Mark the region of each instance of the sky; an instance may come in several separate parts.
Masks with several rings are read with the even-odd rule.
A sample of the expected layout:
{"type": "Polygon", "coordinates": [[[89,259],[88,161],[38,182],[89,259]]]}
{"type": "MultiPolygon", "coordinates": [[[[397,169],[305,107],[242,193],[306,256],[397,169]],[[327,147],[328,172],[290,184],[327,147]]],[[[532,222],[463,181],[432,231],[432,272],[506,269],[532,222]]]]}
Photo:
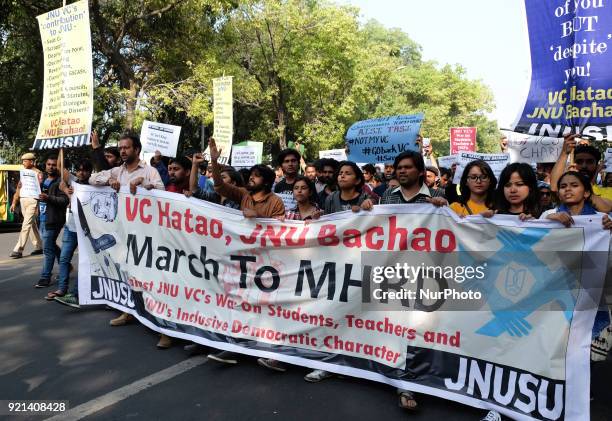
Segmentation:
{"type": "Polygon", "coordinates": [[[358,7],[362,21],[375,19],[388,28],[399,28],[422,46],[423,59],[436,61],[441,64],[460,64],[466,69],[469,79],[480,79],[493,91],[496,108],[490,116],[498,121],[499,128],[508,128],[515,118],[524,102],[529,87],[530,69],[529,46],[523,0],[381,0],[339,0],[338,4],[346,4],[358,7]]]}

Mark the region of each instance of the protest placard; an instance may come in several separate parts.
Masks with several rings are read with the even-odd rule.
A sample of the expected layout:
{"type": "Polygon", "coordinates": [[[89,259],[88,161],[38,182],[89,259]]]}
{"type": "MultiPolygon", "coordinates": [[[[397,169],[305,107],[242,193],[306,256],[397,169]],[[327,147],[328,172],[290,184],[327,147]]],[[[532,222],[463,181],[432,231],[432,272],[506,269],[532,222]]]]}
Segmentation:
{"type": "Polygon", "coordinates": [[[608,173],[612,173],[612,148],[607,148],[605,154],[605,172],[608,173]]]}
{"type": "Polygon", "coordinates": [[[34,198],[38,199],[41,193],[40,183],[37,171],[26,169],[20,169],[20,180],[21,186],[19,196],[29,198],[34,198]]]}
{"type": "Polygon", "coordinates": [[[346,137],[346,143],[349,149],[348,155],[350,160],[355,162],[378,163],[392,163],[398,154],[407,150],[419,150],[416,140],[423,118],[423,113],[413,115],[403,115],[384,117],[357,122],[349,128],[346,137]]]}
{"type": "Polygon", "coordinates": [[[32,149],[52,149],[76,147],[88,145],[93,115],[93,78],[92,55],[88,1],[81,0],[37,17],[42,42],[44,62],[44,84],[42,108],[37,134],[32,149]]]}
{"type": "Polygon", "coordinates": [[[262,163],[263,155],[263,142],[253,141],[244,141],[233,145],[233,148],[237,146],[248,146],[254,148],[255,152],[255,157],[256,161],[255,164],[259,164],[262,163]]]}
{"type": "Polygon", "coordinates": [[[454,155],[460,152],[476,152],[476,145],[477,127],[454,127],[450,129],[450,154],[454,155]]]}
{"type": "Polygon", "coordinates": [[[255,147],[249,146],[238,146],[234,145],[232,149],[231,162],[232,167],[240,168],[251,167],[257,164],[257,151],[255,147]]]}
{"type": "Polygon", "coordinates": [[[463,152],[457,155],[457,161],[458,163],[453,180],[453,184],[459,184],[464,168],[470,162],[479,159],[485,161],[491,168],[496,177],[499,178],[501,172],[509,162],[509,154],[493,154],[471,153],[463,152]]]}
{"type": "Polygon", "coordinates": [[[172,157],[176,157],[176,154],[180,137],[181,127],[172,125],[154,122],[145,120],[143,123],[140,137],[144,153],[159,151],[163,156],[172,157]]]}
{"type": "Polygon", "coordinates": [[[343,161],[347,160],[346,150],[344,149],[334,149],[330,150],[325,150],[319,151],[319,157],[320,159],[325,158],[330,158],[340,162],[343,161]]]}
{"type": "Polygon", "coordinates": [[[501,131],[507,137],[508,152],[510,155],[510,162],[537,163],[545,163],[556,162],[562,150],[563,144],[563,138],[536,136],[508,131],[501,131]]]}
{"type": "Polygon", "coordinates": [[[453,164],[457,162],[457,156],[455,155],[451,155],[447,156],[443,156],[439,157],[436,158],[438,165],[439,168],[443,168],[442,167],[450,169],[451,168],[453,164]]]}
{"type": "Polygon", "coordinates": [[[79,305],[106,304],[134,315],[142,324],[161,333],[221,349],[372,380],[482,408],[495,409],[514,420],[588,420],[591,328],[600,297],[606,269],[609,233],[601,228],[601,220],[575,215],[573,229],[551,221],[520,222],[516,217],[496,216],[483,223],[481,216],[461,219],[448,208],[435,208],[428,204],[380,206],[358,216],[348,212],[306,222],[245,219],[239,211],[169,192],[140,190],[133,196],[125,186],[121,191],[76,184],[71,207],[75,209],[79,247],[79,305]],[[388,275],[401,260],[413,262],[411,268],[445,274],[428,276],[388,275]],[[390,285],[394,276],[405,281],[399,290],[390,285]],[[383,293],[406,293],[383,301],[383,293]],[[577,293],[578,284],[594,291],[577,293]]]}
{"type": "MultiPolygon", "coordinates": [[[[223,164],[228,164],[231,154],[233,134],[233,76],[227,76],[213,79],[213,102],[214,132],[213,136],[217,146],[221,153],[218,163],[223,164]]],[[[209,151],[208,147],[204,153],[204,157],[210,161],[209,151]]]]}
{"type": "Polygon", "coordinates": [[[612,85],[610,34],[612,26],[612,4],[608,1],[554,1],[524,0],[528,28],[531,60],[531,81],[528,95],[512,127],[514,131],[540,136],[560,137],[571,131],[594,137],[596,140],[611,139],[612,95],[610,89],[612,85]]]}

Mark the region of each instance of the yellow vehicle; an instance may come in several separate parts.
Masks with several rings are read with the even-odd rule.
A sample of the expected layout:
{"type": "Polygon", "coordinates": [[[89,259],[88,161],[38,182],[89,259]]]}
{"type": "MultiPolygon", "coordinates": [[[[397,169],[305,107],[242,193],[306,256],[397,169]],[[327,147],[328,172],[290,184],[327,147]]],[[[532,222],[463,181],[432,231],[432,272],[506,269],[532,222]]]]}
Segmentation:
{"type": "Polygon", "coordinates": [[[0,166],[0,225],[15,223],[20,222],[16,220],[16,215],[10,212],[11,201],[16,188],[17,182],[19,179],[19,171],[23,168],[22,165],[17,165],[4,164],[0,166]]]}

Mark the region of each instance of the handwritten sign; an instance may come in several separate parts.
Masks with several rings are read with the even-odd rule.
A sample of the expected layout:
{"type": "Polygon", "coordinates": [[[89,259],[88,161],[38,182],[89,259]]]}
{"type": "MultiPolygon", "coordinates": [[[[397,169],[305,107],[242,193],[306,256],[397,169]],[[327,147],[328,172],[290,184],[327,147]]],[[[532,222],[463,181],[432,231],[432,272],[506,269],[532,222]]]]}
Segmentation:
{"type": "Polygon", "coordinates": [[[412,115],[399,115],[366,120],[355,123],[349,129],[346,136],[346,142],[349,149],[349,159],[354,162],[383,163],[393,162],[396,156],[403,151],[412,150],[419,151],[416,141],[423,119],[423,113],[412,115]]]}
{"type": "Polygon", "coordinates": [[[612,171],[612,148],[607,148],[605,154],[605,172],[607,173],[611,173],[612,171]]]}
{"type": "Polygon", "coordinates": [[[510,162],[535,163],[545,163],[556,162],[562,150],[563,142],[563,138],[536,136],[508,131],[501,132],[506,136],[508,143],[508,151],[510,155],[510,162]]]}

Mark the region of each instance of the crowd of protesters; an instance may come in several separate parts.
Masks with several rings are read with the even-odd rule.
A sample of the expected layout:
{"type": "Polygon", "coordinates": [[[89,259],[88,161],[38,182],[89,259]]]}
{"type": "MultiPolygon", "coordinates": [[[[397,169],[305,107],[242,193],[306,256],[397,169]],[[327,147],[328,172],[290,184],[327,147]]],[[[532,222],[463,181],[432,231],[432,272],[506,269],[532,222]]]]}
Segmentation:
{"type": "MultiPolygon", "coordinates": [[[[37,170],[42,193],[38,199],[20,198],[19,186],[10,206],[12,212],[20,205],[23,221],[19,240],[9,257],[22,258],[27,239],[31,238],[35,254],[42,254],[44,258],[36,289],[58,285],[44,298],[73,307],[79,307],[78,290],[75,280],[70,288],[70,277],[74,270],[71,261],[77,246],[76,225],[70,203],[74,183],[107,186],[117,190],[124,186],[134,193],[137,187],[166,190],[240,210],[246,218],[275,218],[281,220],[312,220],[328,214],[345,211],[370,211],[375,206],[390,204],[398,205],[429,204],[439,207],[449,206],[459,217],[478,215],[489,218],[496,214],[514,215],[522,221],[537,218],[554,220],[568,227],[574,223],[573,217],[579,215],[600,215],[602,229],[612,230],[612,222],[608,216],[612,209],[612,174],[601,173],[601,152],[594,146],[578,142],[577,135],[565,136],[562,153],[555,164],[538,164],[535,169],[529,164],[513,163],[504,168],[498,179],[486,161],[476,160],[466,165],[458,183],[452,183],[456,168],[437,168],[430,147],[401,153],[382,169],[370,164],[360,166],[355,162],[329,159],[306,162],[297,150],[285,149],[276,158],[276,170],[262,163],[247,169],[238,169],[217,163],[221,153],[212,138],[209,143],[210,163],[199,153],[167,160],[158,153],[148,163],[140,159],[142,147],[138,136],[122,135],[117,147],[102,147],[93,133],[91,159],[84,159],[72,165],[73,173],[60,174],[57,155],[49,155],[41,164],[44,172],[36,168],[34,154],[28,153],[21,158],[24,168],[37,170]],[[56,260],[60,268],[56,279],[51,278],[56,260]],[[63,229],[61,248],[56,241],[63,229]]],[[[599,309],[593,331],[592,360],[605,360],[612,344],[609,310],[604,305],[599,309]]],[[[231,352],[213,352],[200,344],[189,344],[184,348],[191,354],[206,354],[211,360],[235,365],[239,360],[231,352]]],[[[418,407],[416,393],[398,389],[400,407],[413,411],[418,407]]],[[[282,373],[288,366],[272,359],[259,358],[259,365],[282,373]]],[[[332,376],[329,372],[314,369],[304,377],[308,382],[317,382],[332,376]]],[[[109,322],[113,326],[122,326],[133,321],[133,317],[125,312],[109,322]]],[[[172,346],[173,340],[162,334],[157,347],[163,349],[172,346]]],[[[492,410],[483,419],[494,421],[501,418],[492,410]]]]}

